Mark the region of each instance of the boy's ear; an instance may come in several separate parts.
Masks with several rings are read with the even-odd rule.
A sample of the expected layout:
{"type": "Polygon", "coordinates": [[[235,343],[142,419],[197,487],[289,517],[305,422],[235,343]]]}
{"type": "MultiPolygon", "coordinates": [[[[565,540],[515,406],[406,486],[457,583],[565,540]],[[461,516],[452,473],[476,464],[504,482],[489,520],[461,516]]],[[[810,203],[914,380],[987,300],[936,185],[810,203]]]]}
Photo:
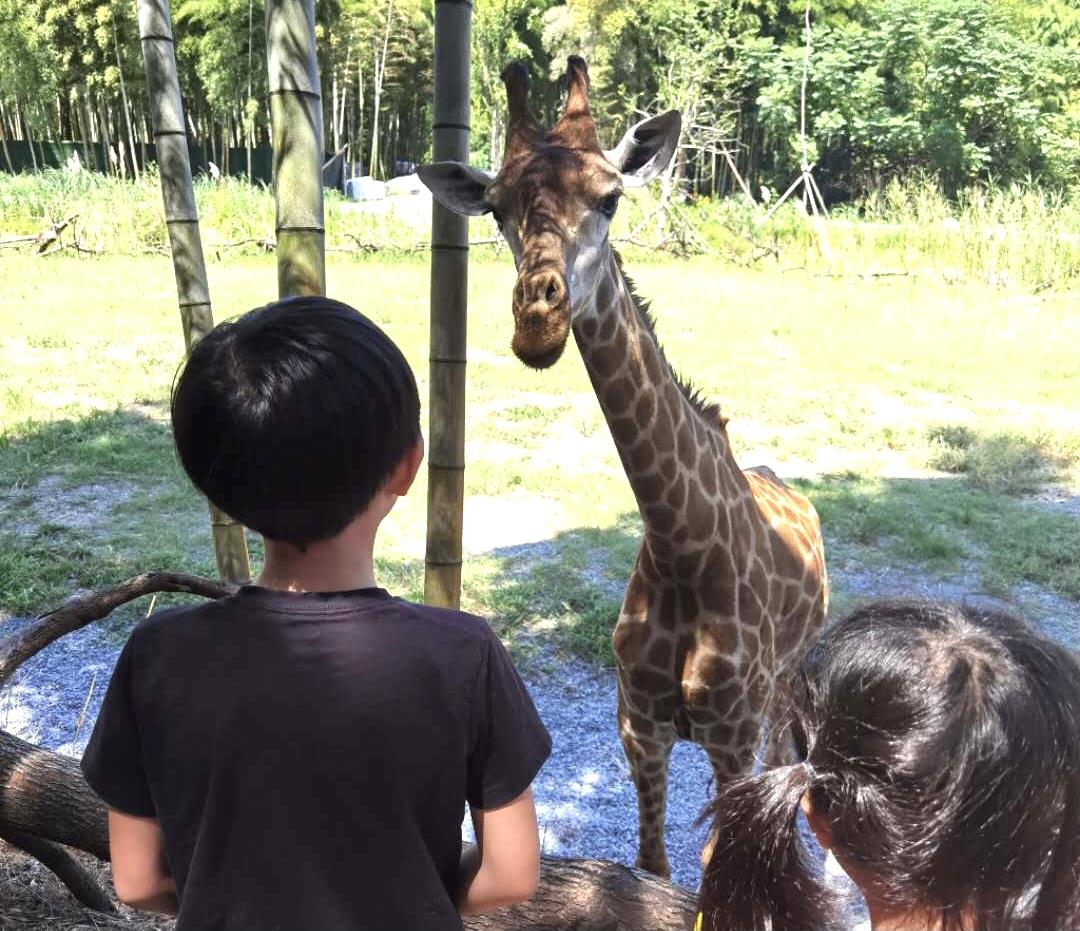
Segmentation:
{"type": "Polygon", "coordinates": [[[411,488],[415,480],[424,457],[425,448],[422,436],[414,446],[410,447],[400,461],[385,487],[392,494],[399,496],[405,496],[411,488]]]}
{"type": "Polygon", "coordinates": [[[491,208],[483,196],[493,180],[493,175],[458,162],[445,161],[422,166],[417,169],[418,177],[429,189],[436,200],[451,211],[466,216],[475,216],[490,212],[491,208]]]}
{"type": "Polygon", "coordinates": [[[673,110],[637,123],[625,135],[615,148],[604,153],[608,160],[622,173],[625,186],[630,187],[647,184],[663,172],[671,160],[678,144],[681,133],[681,114],[673,110]]]}

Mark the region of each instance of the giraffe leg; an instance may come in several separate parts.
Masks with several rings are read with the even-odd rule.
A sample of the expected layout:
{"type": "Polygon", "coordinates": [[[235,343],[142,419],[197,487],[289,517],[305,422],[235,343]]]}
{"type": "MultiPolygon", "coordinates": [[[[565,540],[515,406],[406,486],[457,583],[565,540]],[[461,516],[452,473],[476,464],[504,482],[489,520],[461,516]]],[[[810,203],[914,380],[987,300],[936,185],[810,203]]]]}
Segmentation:
{"type": "Polygon", "coordinates": [[[675,731],[671,725],[647,721],[627,707],[620,690],[620,697],[618,710],[620,738],[637,792],[639,820],[639,852],[635,866],[664,878],[670,877],[670,866],[667,858],[664,837],[668,766],[671,750],[675,740],[675,731]]]}
{"type": "MultiPolygon", "coordinates": [[[[740,754],[740,748],[728,743],[716,743],[703,739],[698,741],[706,751],[713,769],[713,792],[717,791],[722,784],[751,770],[753,762],[753,755],[740,754]]],[[[701,864],[704,869],[708,866],[717,837],[711,828],[701,853],[701,864]]]]}
{"type": "Polygon", "coordinates": [[[764,767],[777,767],[791,764],[801,757],[798,720],[794,712],[792,684],[790,675],[784,674],[776,678],[768,714],[763,761],[764,767]]]}

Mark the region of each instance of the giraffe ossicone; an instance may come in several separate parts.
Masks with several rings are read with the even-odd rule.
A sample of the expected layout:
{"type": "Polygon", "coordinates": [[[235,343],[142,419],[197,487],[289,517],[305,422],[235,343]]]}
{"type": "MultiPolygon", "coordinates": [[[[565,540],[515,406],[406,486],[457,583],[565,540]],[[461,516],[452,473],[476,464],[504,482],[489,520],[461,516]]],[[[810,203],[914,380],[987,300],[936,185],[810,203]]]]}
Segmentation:
{"type": "MultiPolygon", "coordinates": [[[[619,733],[637,791],[639,819],[639,866],[661,875],[669,875],[664,838],[668,759],[675,739],[689,739],[704,746],[719,780],[749,771],[760,746],[766,716],[780,717],[791,673],[823,627],[829,594],[819,520],[810,502],[765,468],[740,470],[732,454],[724,417],[675,375],[658,341],[647,305],[637,296],[609,240],[609,226],[625,187],[650,181],[666,169],[677,149],[682,119],[673,111],[637,123],[612,150],[603,151],[588,105],[589,78],[584,60],[571,56],[567,70],[567,104],[557,124],[547,130],[529,113],[527,71],[511,64],[503,73],[510,108],[504,162],[495,176],[454,162],[421,167],[419,176],[443,205],[466,216],[493,212],[519,269],[512,297],[514,353],[526,364],[541,369],[558,361],[572,330],[642,515],[644,532],[612,639],[617,663],[619,733]]],[[[779,755],[781,742],[772,739],[767,758],[779,755]]]]}

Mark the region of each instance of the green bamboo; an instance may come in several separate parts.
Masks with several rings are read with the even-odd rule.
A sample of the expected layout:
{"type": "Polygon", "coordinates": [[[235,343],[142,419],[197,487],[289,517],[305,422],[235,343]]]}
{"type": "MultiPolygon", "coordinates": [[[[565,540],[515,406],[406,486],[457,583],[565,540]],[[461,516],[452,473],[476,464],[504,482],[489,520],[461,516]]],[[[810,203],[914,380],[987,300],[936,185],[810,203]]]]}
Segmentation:
{"type": "MultiPolygon", "coordinates": [[[[431,281],[429,443],[429,477],[425,582],[426,603],[457,608],[460,602],[463,527],[468,245],[468,220],[433,202],[431,281]]],[[[471,3],[460,0],[435,0],[434,104],[433,109],[433,160],[469,161],[471,3]]]]}
{"type": "Polygon", "coordinates": [[[324,152],[322,108],[315,41],[314,0],[266,0],[267,54],[273,149],[279,297],[325,294],[325,259],[322,170],[324,152]]]}
{"type": "MultiPolygon", "coordinates": [[[[185,343],[188,350],[213,328],[213,319],[193,188],[189,153],[176,67],[174,43],[167,0],[138,0],[138,15],[167,227],[169,234],[185,343]]],[[[223,579],[234,582],[247,582],[251,576],[244,528],[211,504],[211,526],[219,574],[223,579]]]]}

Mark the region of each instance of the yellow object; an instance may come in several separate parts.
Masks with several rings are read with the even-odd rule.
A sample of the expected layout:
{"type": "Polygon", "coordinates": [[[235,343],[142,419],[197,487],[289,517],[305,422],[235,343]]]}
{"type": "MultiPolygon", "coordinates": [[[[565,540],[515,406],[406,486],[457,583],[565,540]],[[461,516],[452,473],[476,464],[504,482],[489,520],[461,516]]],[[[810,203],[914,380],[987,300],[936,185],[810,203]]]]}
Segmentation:
{"type": "Polygon", "coordinates": [[[694,931],[701,931],[702,927],[703,919],[703,913],[699,912],[694,927],[694,931]]]}

